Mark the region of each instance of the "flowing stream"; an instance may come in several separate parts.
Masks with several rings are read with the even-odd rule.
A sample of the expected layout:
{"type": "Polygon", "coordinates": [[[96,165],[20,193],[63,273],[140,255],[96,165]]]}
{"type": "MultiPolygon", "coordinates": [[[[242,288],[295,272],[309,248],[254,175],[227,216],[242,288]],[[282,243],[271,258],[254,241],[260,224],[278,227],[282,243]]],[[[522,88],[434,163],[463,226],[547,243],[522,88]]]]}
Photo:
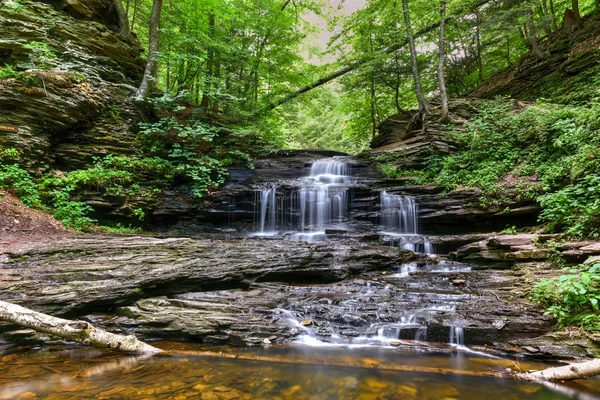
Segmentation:
{"type": "Polygon", "coordinates": [[[479,400],[483,396],[501,399],[563,399],[578,398],[588,400],[600,398],[600,381],[592,379],[575,384],[545,384],[482,376],[517,366],[524,370],[545,368],[545,364],[514,360],[481,358],[475,355],[388,351],[373,349],[360,349],[350,352],[338,349],[315,349],[293,346],[257,349],[208,348],[162,342],[159,347],[191,351],[187,354],[165,357],[134,357],[83,348],[47,347],[43,350],[3,355],[0,365],[0,399],[46,399],[50,400],[101,399],[286,399],[466,399],[479,400]],[[193,353],[204,350],[253,357],[264,357],[277,362],[205,357],[193,353]],[[417,372],[393,371],[394,366],[412,366],[417,372]],[[441,370],[458,371],[458,375],[450,373],[434,373],[441,370]]]}

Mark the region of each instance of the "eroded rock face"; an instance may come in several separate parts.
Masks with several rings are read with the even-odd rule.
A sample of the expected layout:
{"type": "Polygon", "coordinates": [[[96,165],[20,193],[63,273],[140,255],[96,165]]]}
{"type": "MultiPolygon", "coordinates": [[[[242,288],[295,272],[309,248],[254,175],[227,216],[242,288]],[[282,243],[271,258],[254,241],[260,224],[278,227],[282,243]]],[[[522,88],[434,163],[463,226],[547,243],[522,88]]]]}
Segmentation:
{"type": "Polygon", "coordinates": [[[535,337],[551,330],[552,322],[538,307],[514,295],[513,291],[525,283],[520,275],[508,270],[468,269],[465,265],[444,263],[437,259],[394,248],[356,243],[314,244],[276,240],[194,240],[183,238],[162,239],[147,237],[83,237],[78,239],[62,239],[52,243],[33,243],[4,250],[0,257],[0,295],[4,299],[53,315],[80,316],[91,312],[118,313],[113,318],[91,313],[88,318],[95,323],[114,330],[138,332],[149,338],[182,338],[214,343],[259,344],[266,338],[275,343],[287,341],[306,332],[300,326],[303,322],[323,341],[331,340],[334,335],[350,340],[359,336],[375,336],[380,327],[413,321],[400,329],[400,339],[413,339],[419,329],[426,328],[428,341],[446,343],[453,325],[464,328],[466,344],[491,344],[495,342],[535,337]]]}
{"type": "Polygon", "coordinates": [[[18,134],[0,132],[0,138],[5,146],[20,149],[29,168],[40,168],[57,160],[59,166],[74,169],[91,160],[91,156],[112,153],[120,154],[133,151],[130,135],[130,119],[136,116],[132,109],[122,110],[141,79],[144,63],[140,56],[142,50],[134,37],[125,38],[117,36],[119,29],[116,14],[109,0],[73,0],[52,2],[30,1],[9,2],[0,9],[0,65],[9,65],[19,72],[18,76],[0,81],[0,113],[2,122],[20,126],[18,134]]]}

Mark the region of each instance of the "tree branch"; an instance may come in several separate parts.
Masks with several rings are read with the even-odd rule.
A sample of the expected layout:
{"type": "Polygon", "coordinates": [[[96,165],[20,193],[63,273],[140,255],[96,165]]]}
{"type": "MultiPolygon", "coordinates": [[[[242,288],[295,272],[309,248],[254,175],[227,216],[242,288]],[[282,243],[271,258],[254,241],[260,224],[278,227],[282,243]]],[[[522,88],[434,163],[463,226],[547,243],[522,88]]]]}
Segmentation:
{"type": "Polygon", "coordinates": [[[155,354],[163,351],[140,341],[134,335],[126,336],[115,334],[96,328],[86,321],[70,321],[34,311],[8,302],[0,301],[0,321],[5,321],[45,333],[60,337],[68,340],[86,345],[136,354],[155,354]]]}

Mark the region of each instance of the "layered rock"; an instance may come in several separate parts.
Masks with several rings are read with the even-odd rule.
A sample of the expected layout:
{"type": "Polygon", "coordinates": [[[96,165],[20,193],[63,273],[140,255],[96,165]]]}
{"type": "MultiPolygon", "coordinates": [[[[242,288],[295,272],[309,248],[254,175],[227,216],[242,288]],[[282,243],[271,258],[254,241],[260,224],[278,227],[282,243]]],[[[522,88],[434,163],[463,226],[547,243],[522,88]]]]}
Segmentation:
{"type": "Polygon", "coordinates": [[[596,241],[565,242],[560,240],[560,235],[550,234],[518,234],[516,235],[491,235],[485,239],[467,244],[457,249],[453,256],[460,260],[483,263],[496,262],[517,262],[546,261],[551,255],[561,256],[566,263],[574,264],[581,263],[593,263],[598,262],[600,254],[600,243],[596,241]]]}
{"type": "Polygon", "coordinates": [[[53,2],[29,1],[9,2],[0,9],[0,64],[10,66],[18,73],[13,77],[0,81],[0,110],[2,122],[19,126],[18,133],[0,132],[3,146],[19,148],[27,166],[33,169],[54,164],[55,159],[59,168],[73,169],[89,163],[94,155],[130,153],[134,151],[130,130],[137,126],[129,122],[136,115],[131,108],[123,110],[123,104],[127,104],[143,73],[144,62],[140,57],[142,50],[134,37],[120,37],[117,15],[110,0],[75,0],[66,2],[53,2]]]}
{"type": "MultiPolygon", "coordinates": [[[[63,239],[50,243],[37,243],[14,245],[0,253],[0,293],[3,299],[55,315],[78,316],[92,312],[88,317],[95,323],[116,330],[140,332],[149,338],[163,337],[192,339],[208,342],[258,344],[266,338],[273,342],[287,341],[303,333],[298,327],[303,319],[325,341],[335,333],[347,338],[376,334],[379,326],[397,323],[404,317],[413,314],[415,323],[427,328],[428,340],[445,343],[453,326],[460,326],[466,330],[466,343],[486,344],[513,339],[534,337],[549,331],[553,322],[535,306],[519,297],[510,300],[513,291],[525,282],[520,277],[506,270],[471,270],[462,265],[448,264],[400,249],[355,243],[319,244],[265,240],[194,240],[183,238],[160,239],[147,237],[110,238],[106,237],[83,237],[78,239],[63,239]],[[408,261],[416,263],[410,273],[396,274],[408,261]],[[117,316],[99,314],[116,312],[117,316]]],[[[399,337],[413,339],[417,327],[406,326],[399,337]]]]}

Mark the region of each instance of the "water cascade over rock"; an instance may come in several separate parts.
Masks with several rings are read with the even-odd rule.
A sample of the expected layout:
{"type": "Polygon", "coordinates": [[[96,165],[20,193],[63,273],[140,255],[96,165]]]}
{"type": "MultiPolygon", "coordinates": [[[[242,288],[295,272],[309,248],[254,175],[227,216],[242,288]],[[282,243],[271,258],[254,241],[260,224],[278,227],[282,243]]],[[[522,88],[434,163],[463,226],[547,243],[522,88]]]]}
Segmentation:
{"type": "Polygon", "coordinates": [[[291,190],[281,189],[279,193],[276,185],[270,186],[257,193],[257,199],[255,211],[258,229],[253,235],[258,236],[273,236],[278,234],[282,231],[291,231],[288,236],[290,240],[314,241],[324,241],[327,237],[325,229],[334,224],[342,224],[348,216],[349,188],[357,181],[350,176],[350,167],[342,156],[316,161],[312,164],[309,175],[300,179],[298,186],[291,190]]]}
{"type": "Polygon", "coordinates": [[[435,254],[434,244],[428,238],[418,234],[419,216],[419,208],[413,196],[390,194],[383,190],[380,194],[381,222],[383,233],[387,236],[386,240],[392,245],[408,250],[430,254],[435,254]]]}

